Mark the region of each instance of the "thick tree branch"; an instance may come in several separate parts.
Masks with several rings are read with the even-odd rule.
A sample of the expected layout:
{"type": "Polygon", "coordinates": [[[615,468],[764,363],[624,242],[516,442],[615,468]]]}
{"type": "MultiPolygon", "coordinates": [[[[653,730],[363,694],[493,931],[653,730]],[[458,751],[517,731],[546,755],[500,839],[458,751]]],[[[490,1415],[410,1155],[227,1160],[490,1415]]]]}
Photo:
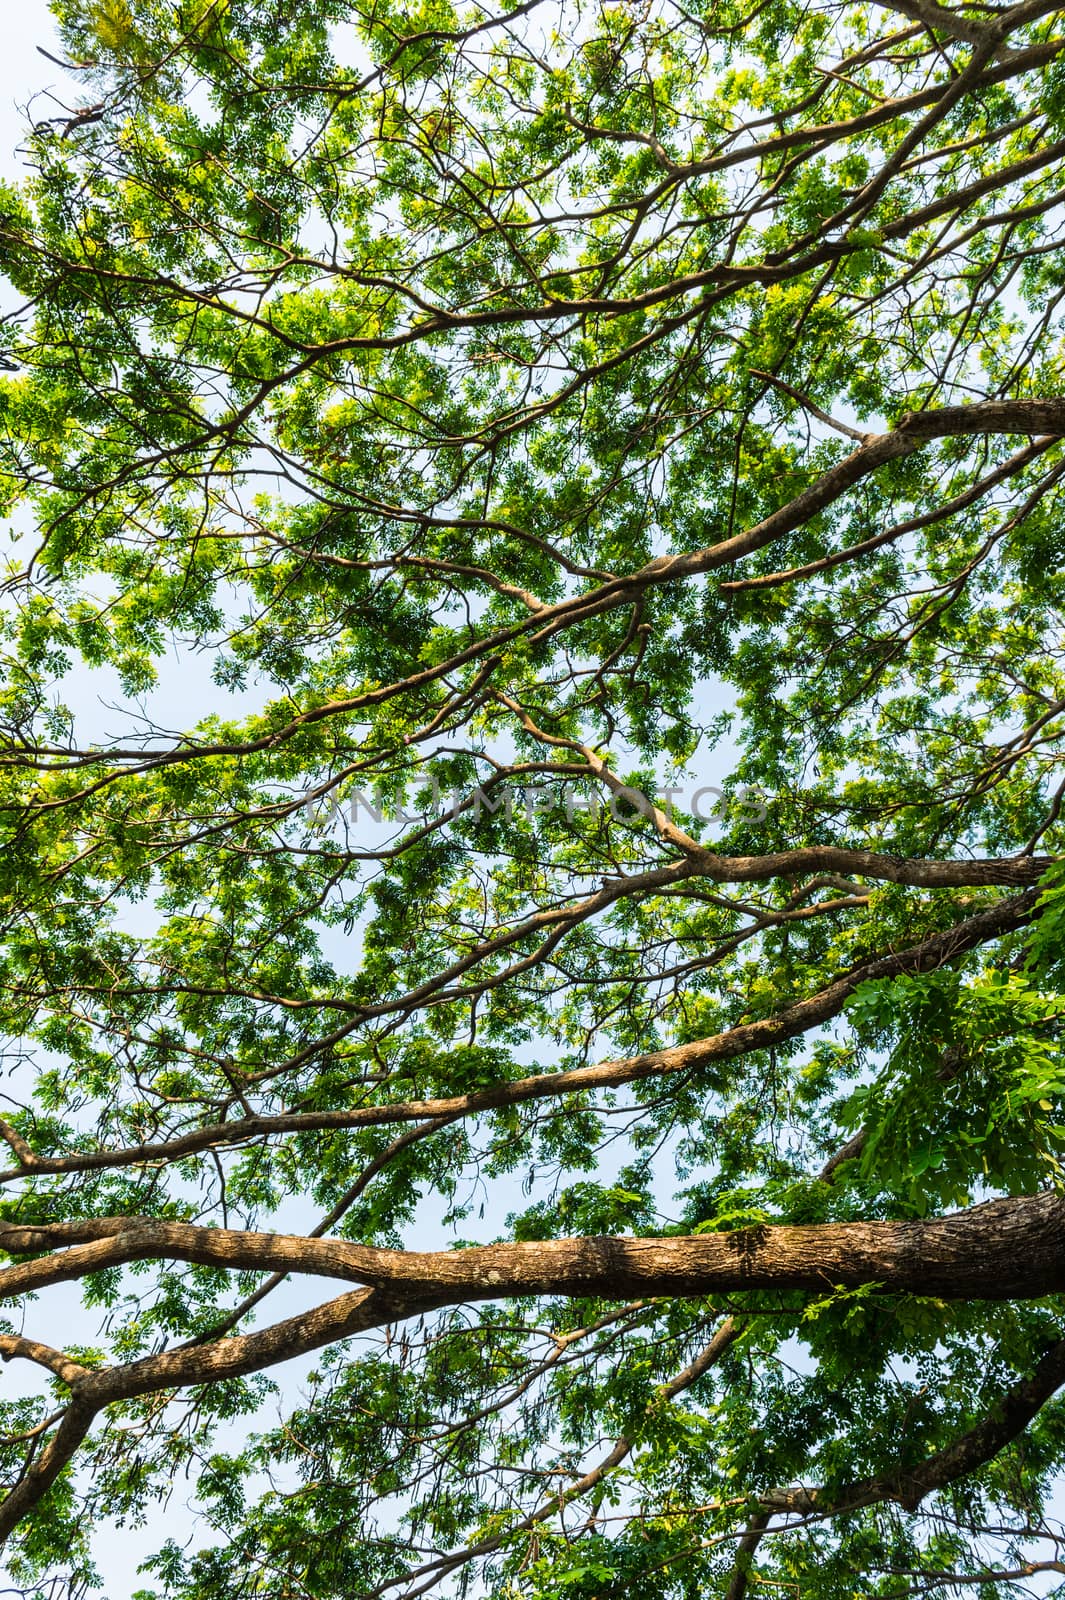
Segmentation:
{"type": "Polygon", "coordinates": [[[979,21],[960,12],[950,10],[932,0],[876,0],[884,8],[920,22],[929,28],[954,38],[976,44],[986,43],[993,36],[987,22],[979,21]]]}
{"type": "MultiPolygon", "coordinates": [[[[260,1265],[377,1279],[376,1283],[258,1332],[151,1356],[128,1365],[74,1377],[72,1402],[51,1444],[0,1506],[0,1538],[5,1538],[48,1489],[86,1435],[97,1411],[117,1400],[252,1373],[368,1329],[465,1300],[532,1294],[694,1294],[764,1288],[824,1288],[874,1283],[890,1290],[953,1298],[1038,1296],[1065,1290],[1065,1200],[1050,1194],[996,1201],[935,1221],[760,1228],[682,1239],[583,1238],[435,1253],[379,1251],[335,1240],[310,1240],[117,1219],[6,1232],[8,1249],[40,1247],[51,1238],[108,1229],[112,1263],[149,1257],[227,1266],[260,1265]]],[[[866,1481],[840,1493],[795,1489],[765,1498],[765,1511],[822,1515],[889,1498],[913,1507],[927,1494],[983,1464],[1020,1432],[1065,1379],[1065,1344],[1062,1340],[987,1419],[920,1467],[866,1481]]],[[[678,1392],[710,1365],[736,1336],[730,1319],[703,1353],[664,1392],[678,1392]]],[[[10,1295],[28,1263],[7,1269],[0,1282],[10,1295]]]]}
{"type": "Polygon", "coordinates": [[[26,1468],[20,1480],[0,1502],[0,1544],[4,1541],[38,1503],[73,1457],[88,1433],[98,1408],[88,1397],[75,1396],[71,1401],[56,1432],[43,1451],[26,1468]]]}
{"type": "Polygon", "coordinates": [[[771,1519],[771,1511],[760,1511],[753,1515],[737,1546],[737,1559],[725,1595],[725,1600],[743,1600],[748,1590],[752,1561],[771,1519]]]}
{"type": "Polygon", "coordinates": [[[584,1237],[470,1247],[460,1251],[419,1252],[372,1248],[340,1239],[258,1233],[122,1217],[22,1229],[8,1226],[1,1236],[9,1254],[51,1249],[74,1236],[89,1241],[0,1270],[0,1297],[8,1298],[137,1260],[177,1260],[220,1268],[281,1270],[358,1282],[428,1307],[527,1295],[633,1297],[735,1293],[747,1290],[852,1288],[875,1285],[888,1292],[966,1299],[1036,1298],[1065,1291],[1065,1199],[1048,1193],[1029,1197],[996,1200],[939,1219],[784,1226],[766,1225],[687,1237],[584,1237]]]}

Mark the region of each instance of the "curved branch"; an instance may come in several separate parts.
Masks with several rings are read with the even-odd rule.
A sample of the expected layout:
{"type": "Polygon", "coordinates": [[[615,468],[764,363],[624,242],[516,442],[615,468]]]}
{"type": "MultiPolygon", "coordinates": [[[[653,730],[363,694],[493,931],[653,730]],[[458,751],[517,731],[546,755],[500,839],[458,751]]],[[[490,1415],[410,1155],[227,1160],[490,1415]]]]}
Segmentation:
{"type": "MultiPolygon", "coordinates": [[[[645,590],[703,575],[754,553],[807,522],[888,462],[902,458],[934,440],[951,437],[1005,434],[1059,437],[1065,435],[1065,397],[1027,400],[994,400],[903,415],[893,430],[873,436],[786,504],[747,530],[699,550],[657,557],[629,575],[613,578],[580,596],[564,599],[473,643],[442,662],[422,669],[405,678],[302,711],[283,726],[250,741],[232,741],[180,748],[152,756],[141,749],[71,751],[56,747],[9,745],[8,756],[22,766],[26,755],[54,757],[69,765],[132,764],[128,770],[146,772],[180,762],[247,755],[276,750],[305,728],[334,717],[351,715],[434,683],[483,656],[532,633],[533,642],[541,643],[563,630],[632,600],[645,590]]],[[[121,775],[117,771],[103,774],[76,795],[36,803],[33,810],[40,814],[87,799],[121,775]]]]}
{"type": "Polygon", "coordinates": [[[762,1500],[768,1511],[813,1516],[828,1515],[890,1500],[912,1513],[928,1495],[987,1465],[1002,1449],[1019,1436],[1049,1399],[1065,1384],[1065,1339],[1048,1348],[1032,1373],[1009,1390],[977,1425],[918,1465],[860,1481],[844,1489],[798,1487],[773,1492],[762,1500]]]}
{"type": "Polygon", "coordinates": [[[860,983],[932,970],[988,941],[1023,928],[1035,918],[1040,892],[1035,886],[1024,893],[995,904],[905,950],[885,953],[859,964],[820,991],[781,1010],[775,1015],[679,1046],[574,1069],[519,1078],[453,1097],[356,1107],[350,1109],[283,1113],[210,1124],[167,1140],[108,1151],[88,1151],[61,1157],[35,1156],[33,1164],[0,1172],[0,1182],[9,1182],[29,1175],[97,1170],[172,1160],[207,1149],[238,1144],[269,1134],[335,1130],[472,1115],[530,1101],[610,1088],[705,1067],[713,1061],[728,1060],[793,1038],[837,1016],[860,983]]]}

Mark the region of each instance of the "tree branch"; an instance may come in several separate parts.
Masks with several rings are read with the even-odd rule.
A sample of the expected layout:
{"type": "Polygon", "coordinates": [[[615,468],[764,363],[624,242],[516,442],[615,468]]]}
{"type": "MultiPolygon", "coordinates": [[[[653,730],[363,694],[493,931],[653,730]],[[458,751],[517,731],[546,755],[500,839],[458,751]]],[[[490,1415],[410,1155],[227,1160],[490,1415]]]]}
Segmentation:
{"type": "Polygon", "coordinates": [[[1051,1193],[995,1200],[941,1218],[787,1226],[767,1225],[681,1237],[588,1236],[472,1247],[459,1251],[418,1252],[376,1248],[339,1239],[260,1233],[124,1217],[4,1230],[4,1247],[10,1252],[49,1249],[78,1229],[89,1241],[0,1270],[0,1296],[10,1298],[114,1266],[141,1260],[175,1260],[233,1270],[272,1269],[357,1282],[430,1308],[523,1295],[634,1297],[731,1293],[749,1290],[854,1288],[875,1285],[887,1292],[965,1299],[1035,1298],[1065,1291],[1065,1198],[1051,1193]]]}
{"type": "MultiPolygon", "coordinates": [[[[919,1465],[862,1480],[846,1488],[797,1488],[775,1491],[762,1502],[771,1513],[798,1513],[804,1516],[830,1515],[892,1500],[908,1511],[915,1511],[927,1496],[988,1464],[1001,1450],[1021,1434],[1042,1407],[1065,1382],[1065,1339],[1047,1349],[1031,1376],[1018,1382],[974,1427],[919,1465]]],[[[1065,1254],[1065,1220],[1063,1216],[1061,1249],[1065,1254]]]]}
{"type": "MultiPolygon", "coordinates": [[[[234,1145],[267,1134],[334,1130],[465,1116],[540,1099],[594,1091],[701,1068],[715,1061],[729,1060],[798,1036],[838,1015],[859,984],[878,979],[930,971],[988,941],[1026,926],[1034,918],[1039,897],[1038,887],[998,903],[902,951],[884,953],[859,964],[820,991],[766,1018],[682,1045],[584,1067],[515,1079],[462,1095],[423,1101],[403,1101],[339,1110],[292,1112],[213,1123],[169,1139],[110,1151],[88,1151],[60,1157],[37,1156],[32,1172],[41,1174],[97,1170],[177,1159],[212,1147],[234,1145]]],[[[22,1167],[0,1172],[0,1183],[28,1176],[22,1167]]]]}

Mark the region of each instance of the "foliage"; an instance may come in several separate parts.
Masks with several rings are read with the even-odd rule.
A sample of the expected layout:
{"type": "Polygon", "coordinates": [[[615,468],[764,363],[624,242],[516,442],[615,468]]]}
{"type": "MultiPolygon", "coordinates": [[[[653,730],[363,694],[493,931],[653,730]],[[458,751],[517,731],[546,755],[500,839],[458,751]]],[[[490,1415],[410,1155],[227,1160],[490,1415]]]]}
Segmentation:
{"type": "Polygon", "coordinates": [[[848,1280],[758,1280],[763,1239],[850,1222],[913,1228],[994,1199],[1022,1204],[1065,1187],[1063,632],[1065,37],[1051,3],[639,0],[465,6],[438,0],[55,0],[73,106],[27,130],[28,175],[0,195],[0,265],[18,304],[0,325],[0,469],[9,545],[0,632],[0,1023],[5,1041],[4,1358],[32,1363],[35,1388],[2,1403],[9,1575],[24,1593],[113,1594],[93,1521],[154,1529],[141,1595],[156,1600],[462,1595],[545,1600],[742,1596],[758,1584],[822,1600],[1061,1582],[1065,1537],[1046,1507],[1065,1456],[1065,1402],[1057,1398],[1065,1267],[1024,1294],[914,1292],[892,1252],[848,1280]],[[732,1252],[736,1277],[634,1293],[575,1273],[548,1288],[521,1273],[568,1237],[621,1262],[631,1240],[732,1252]],[[200,1521],[191,1546],[160,1510],[189,1475],[200,1521]],[[85,1326],[57,1326],[54,1284],[80,1281],[85,1326]]]}

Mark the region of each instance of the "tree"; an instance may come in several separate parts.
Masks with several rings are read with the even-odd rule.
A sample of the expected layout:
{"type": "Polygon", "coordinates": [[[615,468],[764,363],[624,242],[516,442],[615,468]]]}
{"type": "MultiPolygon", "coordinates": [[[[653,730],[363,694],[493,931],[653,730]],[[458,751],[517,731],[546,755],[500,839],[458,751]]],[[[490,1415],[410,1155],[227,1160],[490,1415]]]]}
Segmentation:
{"type": "Polygon", "coordinates": [[[139,1522],[194,1476],[201,1537],[159,1534],[143,1593],[175,1600],[447,1594],[610,1600],[623,1596],[1000,1594],[1065,1575],[1065,1539],[1048,1500],[1065,1459],[1065,987],[1063,558],[1065,42],[1052,4],[759,0],[455,7],[446,0],[57,0],[70,102],[29,129],[30,178],[2,192],[1,263],[19,303],[2,324],[2,473],[13,543],[3,616],[1,1021],[7,1044],[1,1354],[37,1378],[0,1416],[10,1578],[22,1594],[91,1593],[94,1518],[139,1522]],[[84,671],[120,684],[130,718],[92,723],[84,671]],[[75,1283],[87,1321],[64,1326],[53,1286],[75,1283]],[[153,692],[179,707],[179,732],[151,713],[153,692]],[[206,659],[216,688],[208,706],[189,687],[206,659]]]}

